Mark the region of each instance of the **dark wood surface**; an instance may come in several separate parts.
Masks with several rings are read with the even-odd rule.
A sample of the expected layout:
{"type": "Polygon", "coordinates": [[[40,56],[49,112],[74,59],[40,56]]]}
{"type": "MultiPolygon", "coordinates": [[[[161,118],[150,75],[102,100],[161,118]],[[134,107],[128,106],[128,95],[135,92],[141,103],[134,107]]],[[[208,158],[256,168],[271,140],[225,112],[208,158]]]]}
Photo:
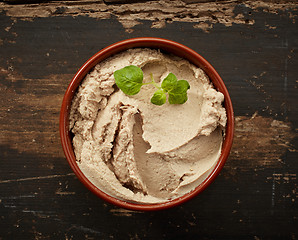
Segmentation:
{"type": "Polygon", "coordinates": [[[0,1],[0,190],[0,239],[298,239],[297,181],[298,159],[297,149],[298,107],[297,101],[298,65],[298,3],[294,1],[157,1],[132,1],[58,1],[32,1],[29,5],[22,1],[0,1]],[[86,189],[73,174],[65,158],[61,148],[58,129],[59,110],[64,93],[71,79],[82,64],[100,49],[120,40],[143,36],[163,37],[179,42],[197,51],[211,63],[222,77],[230,93],[235,111],[236,129],[233,147],[229,158],[220,175],[210,187],[194,199],[178,207],[163,211],[147,213],[130,211],[113,206],[99,199],[86,189]]]}

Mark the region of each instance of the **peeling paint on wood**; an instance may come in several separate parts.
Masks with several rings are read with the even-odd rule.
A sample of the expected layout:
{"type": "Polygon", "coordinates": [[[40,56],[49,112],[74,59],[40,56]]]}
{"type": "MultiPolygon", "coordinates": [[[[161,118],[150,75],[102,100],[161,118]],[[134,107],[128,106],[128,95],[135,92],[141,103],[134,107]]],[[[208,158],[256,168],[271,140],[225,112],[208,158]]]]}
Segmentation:
{"type": "MultiPolygon", "coordinates": [[[[98,19],[108,19],[114,17],[120,22],[127,31],[131,32],[133,27],[142,23],[142,21],[152,21],[151,28],[162,28],[167,24],[174,22],[189,22],[194,23],[194,28],[200,28],[206,31],[211,28],[217,23],[227,26],[234,24],[245,24],[250,25],[254,24],[254,20],[248,15],[239,14],[235,13],[235,7],[240,6],[244,6],[252,11],[266,11],[277,14],[281,11],[286,12],[290,9],[297,10],[298,3],[294,1],[283,2],[261,1],[244,1],[240,2],[235,0],[229,1],[192,1],[188,2],[177,0],[171,1],[165,0],[141,2],[135,2],[128,4],[108,4],[104,1],[87,1],[81,0],[79,1],[64,1],[36,4],[8,5],[10,4],[0,3],[0,7],[5,11],[6,15],[17,18],[26,19],[41,17],[66,16],[86,16],[98,19]]],[[[289,16],[292,18],[295,16],[289,16]]]]}
{"type": "Polygon", "coordinates": [[[242,156],[246,158],[246,163],[235,162],[234,164],[239,166],[253,168],[260,168],[275,167],[282,164],[281,156],[287,151],[297,151],[296,146],[291,145],[291,141],[296,137],[298,137],[298,134],[294,132],[291,124],[286,122],[275,120],[271,118],[265,118],[256,114],[251,117],[237,116],[235,119],[235,137],[233,145],[231,161],[235,161],[243,159],[242,156]]]}

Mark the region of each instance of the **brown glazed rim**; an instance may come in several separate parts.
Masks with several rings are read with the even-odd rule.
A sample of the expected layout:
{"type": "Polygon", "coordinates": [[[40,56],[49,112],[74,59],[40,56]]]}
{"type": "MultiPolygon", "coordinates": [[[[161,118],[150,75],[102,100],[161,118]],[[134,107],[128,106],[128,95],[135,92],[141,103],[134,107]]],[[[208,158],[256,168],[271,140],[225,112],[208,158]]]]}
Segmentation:
{"type": "Polygon", "coordinates": [[[60,137],[65,155],[72,169],[81,182],[92,192],[99,197],[117,206],[132,210],[149,211],[165,209],[179,205],[191,199],[203,191],[216,178],[223,167],[227,159],[231,149],[234,131],[234,116],[233,109],[230,97],[222,79],[212,66],[200,55],[191,49],[179,43],[170,40],[159,38],[144,37],[140,38],[135,38],[121,41],[111,45],[101,50],[92,57],[81,67],[72,80],[69,85],[64,96],[61,108],[60,117],[60,137]],[[225,99],[224,104],[227,114],[227,123],[224,142],[223,141],[222,152],[218,162],[213,170],[203,182],[192,191],[180,197],[163,203],[149,204],[141,204],[129,202],[112,197],[100,190],[89,181],[77,165],[72,143],[71,135],[69,129],[69,113],[72,100],[77,89],[81,82],[89,71],[98,63],[115,54],[128,49],[137,47],[144,48],[153,48],[177,55],[188,60],[198,67],[202,68],[209,77],[216,89],[224,94],[225,99]]]}

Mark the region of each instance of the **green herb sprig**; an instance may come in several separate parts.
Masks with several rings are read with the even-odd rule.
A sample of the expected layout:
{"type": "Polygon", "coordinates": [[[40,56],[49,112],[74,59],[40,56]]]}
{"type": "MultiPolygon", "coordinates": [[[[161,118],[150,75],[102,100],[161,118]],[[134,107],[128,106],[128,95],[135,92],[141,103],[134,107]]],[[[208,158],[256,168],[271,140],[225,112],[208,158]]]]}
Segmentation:
{"type": "Polygon", "coordinates": [[[152,74],[150,74],[151,82],[143,83],[143,72],[138,66],[130,65],[118,70],[114,72],[114,76],[116,84],[125,94],[130,95],[136,95],[140,91],[142,86],[150,84],[154,85],[157,89],[151,98],[151,103],[158,105],[163,105],[166,101],[168,93],[168,102],[171,104],[184,104],[188,100],[187,91],[190,87],[188,81],[184,80],[178,80],[176,76],[172,73],[169,73],[167,77],[163,79],[160,87],[154,80],[152,74]]]}

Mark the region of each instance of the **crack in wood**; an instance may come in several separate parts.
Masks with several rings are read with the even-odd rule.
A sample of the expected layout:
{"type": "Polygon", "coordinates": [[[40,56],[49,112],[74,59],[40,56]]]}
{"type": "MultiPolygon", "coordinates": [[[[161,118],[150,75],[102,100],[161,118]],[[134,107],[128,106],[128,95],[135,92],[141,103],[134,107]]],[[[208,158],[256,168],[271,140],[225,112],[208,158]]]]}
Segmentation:
{"type": "Polygon", "coordinates": [[[141,213],[140,211],[126,210],[128,209],[118,208],[114,208],[110,210],[111,213],[116,216],[121,216],[130,217],[134,214],[137,213],[141,213]]]}
{"type": "Polygon", "coordinates": [[[74,176],[76,174],[72,173],[67,173],[69,174],[59,175],[50,175],[46,176],[30,177],[26,178],[12,179],[4,180],[0,180],[0,184],[7,183],[22,182],[27,181],[31,181],[47,179],[58,178],[62,178],[70,176],[74,176]]]}

